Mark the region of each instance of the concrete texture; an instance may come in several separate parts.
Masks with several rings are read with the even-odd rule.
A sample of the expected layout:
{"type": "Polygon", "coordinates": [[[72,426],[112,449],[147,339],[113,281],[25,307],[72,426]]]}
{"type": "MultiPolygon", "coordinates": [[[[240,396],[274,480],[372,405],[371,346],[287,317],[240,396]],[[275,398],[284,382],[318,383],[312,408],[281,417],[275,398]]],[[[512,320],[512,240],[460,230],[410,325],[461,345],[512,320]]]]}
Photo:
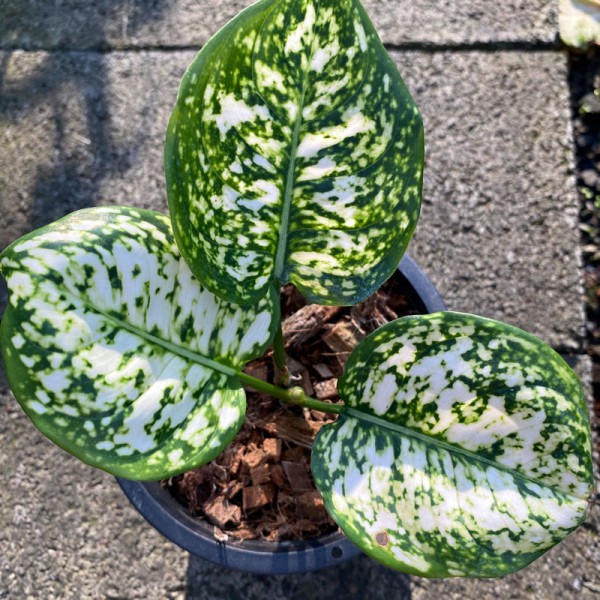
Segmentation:
{"type": "MultiPolygon", "coordinates": [[[[392,52],[425,117],[427,155],[424,210],[411,250],[442,291],[450,307],[507,320],[528,329],[566,352],[587,387],[590,380],[590,362],[581,353],[583,319],[566,60],[558,50],[532,51],[529,47],[555,41],[555,2],[539,0],[494,3],[481,0],[457,0],[453,2],[371,0],[365,3],[387,44],[409,44],[412,51],[392,52]]],[[[84,206],[123,204],[166,210],[162,164],[162,141],[179,80],[195,51],[173,49],[198,45],[248,2],[235,1],[77,0],[0,0],[0,48],[36,49],[40,52],[0,52],[0,249],[22,234],[84,206]],[[111,51],[67,51],[87,48],[111,51]]],[[[40,436],[18,407],[7,388],[0,364],[0,599],[158,598],[292,600],[311,597],[401,600],[434,598],[473,599],[591,600],[600,594],[600,508],[594,504],[587,523],[571,537],[524,571],[498,580],[425,580],[393,572],[362,556],[334,570],[284,577],[256,576],[225,570],[187,555],[152,530],[129,505],[112,478],[79,463],[40,436]]],[[[0,314],[7,299],[0,281],[0,314]]]]}
{"type": "Polygon", "coordinates": [[[578,201],[573,178],[572,137],[569,121],[570,116],[566,56],[552,52],[476,52],[392,53],[424,116],[426,147],[424,203],[416,235],[409,249],[428,271],[451,309],[480,314],[512,323],[534,333],[556,347],[571,350],[581,347],[584,320],[579,265],[578,201]]]}
{"type": "MultiPolygon", "coordinates": [[[[35,0],[3,0],[0,4],[0,48],[47,49],[132,48],[198,46],[204,44],[215,31],[251,3],[247,0],[229,0],[225,2],[205,0],[56,0],[47,3],[35,0]]],[[[364,5],[386,44],[450,45],[504,43],[552,44],[556,42],[557,4],[554,0],[507,0],[500,2],[485,0],[363,0],[364,5]]]]}
{"type": "Polygon", "coordinates": [[[0,391],[0,598],[9,600],[40,599],[46,600],[85,599],[179,599],[185,597],[187,555],[148,526],[128,502],[112,477],[88,467],[56,447],[36,430],[9,393],[2,377],[0,391]]]}
{"type": "Polygon", "coordinates": [[[0,240],[2,247],[28,230],[39,227],[79,208],[102,204],[125,204],[166,211],[162,157],[162,146],[169,115],[175,100],[179,80],[193,54],[146,52],[101,54],[85,52],[63,53],[40,53],[17,52],[3,54],[4,73],[0,109],[0,143],[4,149],[0,154],[0,201],[12,209],[1,215],[0,240]]]}

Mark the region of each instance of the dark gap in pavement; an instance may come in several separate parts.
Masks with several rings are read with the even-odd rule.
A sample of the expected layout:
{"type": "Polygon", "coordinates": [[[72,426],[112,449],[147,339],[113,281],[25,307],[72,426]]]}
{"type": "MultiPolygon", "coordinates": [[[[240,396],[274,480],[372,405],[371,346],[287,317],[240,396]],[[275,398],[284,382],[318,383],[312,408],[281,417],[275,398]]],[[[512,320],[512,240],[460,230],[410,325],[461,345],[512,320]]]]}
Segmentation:
{"type": "MultiPolygon", "coordinates": [[[[598,462],[600,454],[600,48],[596,47],[584,52],[570,52],[569,57],[569,81],[574,139],[575,169],[580,206],[580,226],[584,275],[584,300],[586,316],[586,335],[584,353],[589,355],[592,361],[591,388],[593,396],[593,418],[592,427],[598,462]]],[[[595,466],[600,470],[600,462],[595,466]]]]}

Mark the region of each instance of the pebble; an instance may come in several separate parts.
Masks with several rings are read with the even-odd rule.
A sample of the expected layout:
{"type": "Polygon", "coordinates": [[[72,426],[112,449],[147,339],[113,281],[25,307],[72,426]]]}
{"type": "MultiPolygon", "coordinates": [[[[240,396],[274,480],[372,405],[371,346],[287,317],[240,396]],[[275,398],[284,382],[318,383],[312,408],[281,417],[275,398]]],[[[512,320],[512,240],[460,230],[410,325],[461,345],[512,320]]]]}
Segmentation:
{"type": "Polygon", "coordinates": [[[597,187],[599,182],[600,178],[598,171],[591,169],[586,169],[581,172],[580,177],[583,183],[588,187],[593,188],[597,187]]]}
{"type": "Polygon", "coordinates": [[[600,114],[600,99],[593,93],[588,93],[581,99],[580,104],[580,110],[582,114],[600,114]]]}

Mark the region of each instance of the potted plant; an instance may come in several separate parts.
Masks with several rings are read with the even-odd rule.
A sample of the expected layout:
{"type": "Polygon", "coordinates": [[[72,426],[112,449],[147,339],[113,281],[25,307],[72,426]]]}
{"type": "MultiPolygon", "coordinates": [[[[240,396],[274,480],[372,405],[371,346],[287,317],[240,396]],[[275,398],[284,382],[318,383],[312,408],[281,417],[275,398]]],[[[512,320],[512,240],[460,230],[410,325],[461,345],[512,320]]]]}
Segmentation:
{"type": "MultiPolygon", "coordinates": [[[[239,539],[230,536],[231,524],[224,532],[219,526],[223,524],[213,518],[213,522],[191,515],[189,499],[182,503],[175,495],[167,482],[152,482],[134,481],[118,478],[119,485],[135,507],[147,521],[172,541],[191,553],[220,565],[262,574],[286,574],[321,569],[343,562],[357,555],[359,551],[342,533],[335,532],[317,536],[313,534],[300,540],[288,539],[273,541],[264,541],[260,539],[239,539]]],[[[440,295],[421,269],[409,256],[405,254],[398,269],[398,284],[403,296],[410,301],[410,308],[421,313],[429,313],[445,310],[445,306],[440,295]]],[[[282,493],[279,489],[273,509],[278,511],[282,493]]],[[[244,509],[243,497],[237,491],[237,505],[244,509]]],[[[260,514],[252,519],[263,523],[266,517],[260,514]]],[[[225,496],[220,506],[232,506],[225,496]]],[[[230,516],[226,508],[225,516],[219,515],[221,521],[230,516]]],[[[322,516],[319,503],[316,511],[318,518],[322,516]]],[[[208,482],[201,487],[204,492],[210,486],[208,482]]],[[[302,513],[295,504],[294,511],[302,513]]],[[[209,498],[206,504],[212,506],[209,498]]],[[[217,492],[212,491],[211,497],[217,492]]],[[[240,481],[237,475],[235,481],[240,481]]]]}
{"type": "Polygon", "coordinates": [[[167,135],[165,162],[170,215],[122,207],[85,209],[19,239],[0,255],[0,268],[8,283],[11,298],[0,329],[3,356],[13,393],[38,428],[60,446],[90,464],[127,479],[157,481],[218,457],[239,429],[245,413],[244,383],[288,403],[340,415],[317,434],[312,455],[312,473],[329,513],[356,546],[385,565],[423,576],[499,576],[526,566],[583,522],[592,485],[589,424],[581,386],[563,360],[540,340],[513,327],[477,316],[446,312],[403,318],[380,327],[353,350],[337,388],[344,405],[315,400],[287,381],[279,305],[279,285],[292,282],[309,302],[334,305],[353,304],[373,293],[396,268],[414,230],[419,213],[423,164],[423,131],[418,111],[358,0],[259,0],[224,27],[202,50],[184,76],[167,135]],[[243,366],[272,346],[282,385],[264,382],[243,372],[243,366]]]}

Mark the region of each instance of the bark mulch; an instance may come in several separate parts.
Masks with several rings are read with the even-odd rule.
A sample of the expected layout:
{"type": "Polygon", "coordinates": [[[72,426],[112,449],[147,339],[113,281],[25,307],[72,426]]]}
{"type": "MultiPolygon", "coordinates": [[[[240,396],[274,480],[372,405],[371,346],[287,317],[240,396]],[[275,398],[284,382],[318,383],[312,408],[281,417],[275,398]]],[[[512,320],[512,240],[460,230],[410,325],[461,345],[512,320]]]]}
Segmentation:
{"type": "MultiPolygon", "coordinates": [[[[321,495],[315,488],[310,469],[311,449],[314,438],[322,426],[334,420],[337,416],[305,408],[285,405],[269,396],[247,388],[247,412],[245,422],[237,436],[220,457],[212,462],[165,482],[172,492],[195,515],[213,525],[216,538],[223,541],[228,538],[275,541],[308,539],[337,531],[337,526],[326,513],[321,495]]],[[[405,293],[401,276],[397,272],[375,295],[354,307],[327,307],[307,304],[293,286],[284,286],[281,296],[284,342],[293,385],[300,385],[308,395],[329,402],[339,403],[336,385],[350,353],[360,340],[386,322],[418,311],[405,293]]],[[[246,365],[245,372],[272,383],[275,377],[272,357],[268,354],[246,365]]]]}

